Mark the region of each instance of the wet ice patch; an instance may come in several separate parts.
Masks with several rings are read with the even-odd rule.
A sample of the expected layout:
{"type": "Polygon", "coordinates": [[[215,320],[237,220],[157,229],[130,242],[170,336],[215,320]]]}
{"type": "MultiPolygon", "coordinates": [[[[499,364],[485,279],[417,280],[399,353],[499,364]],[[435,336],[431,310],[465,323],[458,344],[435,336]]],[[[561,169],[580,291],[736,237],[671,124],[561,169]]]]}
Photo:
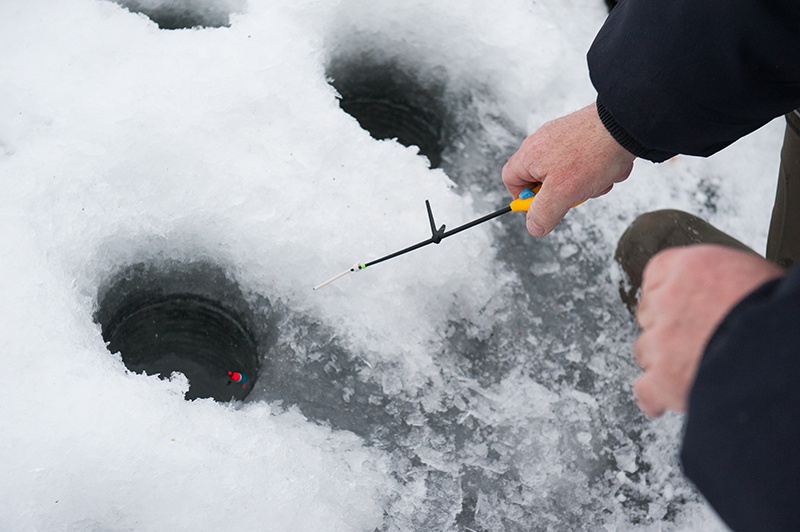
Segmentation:
{"type": "Polygon", "coordinates": [[[530,272],[535,275],[546,275],[555,274],[559,272],[561,268],[561,263],[554,261],[539,263],[534,263],[530,268],[530,272]]]}

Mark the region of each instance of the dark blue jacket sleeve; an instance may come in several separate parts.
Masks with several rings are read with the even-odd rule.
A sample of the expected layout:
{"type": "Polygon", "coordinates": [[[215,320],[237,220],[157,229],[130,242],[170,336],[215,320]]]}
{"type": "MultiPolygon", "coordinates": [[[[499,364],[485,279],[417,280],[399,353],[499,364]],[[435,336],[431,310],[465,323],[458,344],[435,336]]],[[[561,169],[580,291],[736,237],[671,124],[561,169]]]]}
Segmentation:
{"type": "Polygon", "coordinates": [[[623,0],[613,10],[597,36],[588,54],[590,76],[598,94],[598,110],[603,123],[620,143],[634,155],[659,162],[678,154],[708,156],[764,125],[769,121],[800,106],[800,3],[795,0],[623,0]]]}
{"type": "Polygon", "coordinates": [[[727,524],[737,531],[800,531],[800,267],[794,267],[786,278],[765,284],[736,306],[714,333],[704,353],[689,399],[684,440],[681,456],[684,471],[727,524]]]}

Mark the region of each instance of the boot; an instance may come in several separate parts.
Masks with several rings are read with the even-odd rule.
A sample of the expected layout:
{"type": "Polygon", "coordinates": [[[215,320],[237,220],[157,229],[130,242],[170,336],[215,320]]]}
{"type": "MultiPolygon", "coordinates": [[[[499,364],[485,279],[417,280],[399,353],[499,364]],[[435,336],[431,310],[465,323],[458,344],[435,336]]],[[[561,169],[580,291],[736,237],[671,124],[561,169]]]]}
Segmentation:
{"type": "Polygon", "coordinates": [[[663,249],[702,243],[713,243],[755,253],[751,248],[694,215],[678,210],[660,210],[641,215],[630,225],[619,240],[614,257],[625,274],[620,282],[620,295],[631,314],[635,313],[644,268],[650,258],[663,249]]]}

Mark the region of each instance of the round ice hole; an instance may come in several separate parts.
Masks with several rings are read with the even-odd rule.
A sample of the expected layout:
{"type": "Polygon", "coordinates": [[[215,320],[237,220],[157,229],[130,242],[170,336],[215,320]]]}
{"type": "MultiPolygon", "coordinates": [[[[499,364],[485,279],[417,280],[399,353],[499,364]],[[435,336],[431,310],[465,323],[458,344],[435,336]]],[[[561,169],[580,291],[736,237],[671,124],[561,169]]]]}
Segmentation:
{"type": "Polygon", "coordinates": [[[329,66],[327,73],[333,86],[341,96],[340,107],[358,121],[360,125],[376,139],[394,139],[406,146],[418,146],[421,155],[428,157],[432,168],[440,167],[444,147],[445,107],[442,101],[443,85],[433,80],[424,81],[412,71],[393,62],[382,62],[361,58],[351,61],[338,61],[329,66]]]}
{"type": "Polygon", "coordinates": [[[258,375],[259,357],[255,338],[251,331],[249,311],[238,287],[216,267],[206,264],[174,265],[166,269],[139,264],[127,269],[113,281],[102,299],[96,318],[101,325],[103,337],[112,353],[119,353],[127,368],[136,373],[142,372],[167,378],[176,372],[184,374],[190,383],[185,399],[212,398],[221,402],[244,399],[249,393],[258,375]]]}
{"type": "Polygon", "coordinates": [[[181,29],[189,29],[199,27],[207,27],[211,28],[226,27],[230,25],[229,17],[231,13],[242,7],[243,1],[237,0],[114,0],[120,5],[135,13],[140,13],[146,16],[156,23],[160,29],[170,30],[181,29]]]}

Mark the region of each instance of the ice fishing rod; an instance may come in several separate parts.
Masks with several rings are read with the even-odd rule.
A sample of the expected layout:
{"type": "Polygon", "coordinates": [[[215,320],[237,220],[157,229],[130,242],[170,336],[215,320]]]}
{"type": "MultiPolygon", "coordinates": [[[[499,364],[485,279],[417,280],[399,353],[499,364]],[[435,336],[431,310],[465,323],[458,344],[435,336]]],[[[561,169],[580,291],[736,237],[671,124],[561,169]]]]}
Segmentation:
{"type": "Polygon", "coordinates": [[[366,263],[359,263],[339,274],[313,287],[316,290],[352,272],[363,270],[369,267],[415,250],[430,244],[438,244],[444,239],[509,212],[526,212],[529,208],[533,198],[539,191],[541,187],[541,182],[534,187],[524,189],[517,199],[513,200],[509,205],[489,214],[447,231],[444,224],[437,228],[429,201],[425,201],[432,234],[430,238],[398,251],[366,263]]]}

